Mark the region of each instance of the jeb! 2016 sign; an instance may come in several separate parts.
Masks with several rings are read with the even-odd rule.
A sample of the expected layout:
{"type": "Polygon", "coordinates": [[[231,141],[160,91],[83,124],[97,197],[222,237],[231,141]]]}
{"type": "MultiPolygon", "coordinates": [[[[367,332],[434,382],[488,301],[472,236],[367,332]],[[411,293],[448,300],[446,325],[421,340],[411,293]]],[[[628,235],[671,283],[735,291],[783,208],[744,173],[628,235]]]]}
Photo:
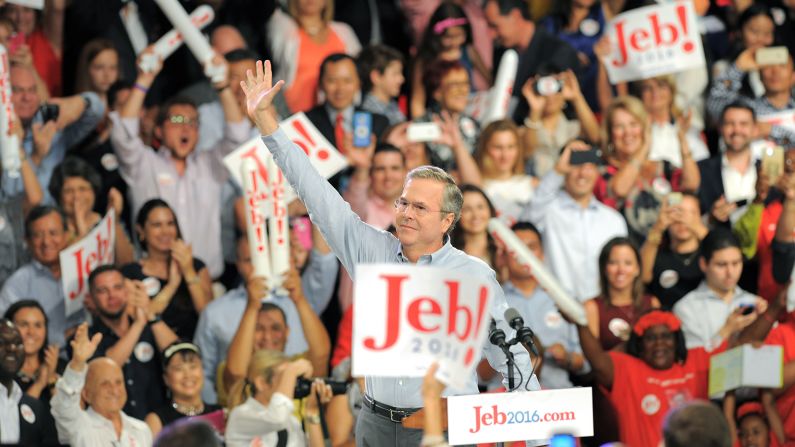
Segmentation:
{"type": "Polygon", "coordinates": [[[680,1],[671,3],[638,8],[617,16],[609,23],[607,35],[613,47],[613,52],[604,62],[611,83],[636,80],[698,68],[706,64],[696,19],[696,14],[691,2],[680,1]]]}
{"type": "Polygon", "coordinates": [[[455,388],[463,387],[471,375],[478,359],[486,335],[493,293],[486,278],[474,278],[453,270],[423,266],[392,264],[365,264],[356,266],[354,298],[353,357],[353,375],[358,376],[367,375],[389,377],[422,377],[432,362],[438,361],[440,365],[438,377],[455,388]]]}

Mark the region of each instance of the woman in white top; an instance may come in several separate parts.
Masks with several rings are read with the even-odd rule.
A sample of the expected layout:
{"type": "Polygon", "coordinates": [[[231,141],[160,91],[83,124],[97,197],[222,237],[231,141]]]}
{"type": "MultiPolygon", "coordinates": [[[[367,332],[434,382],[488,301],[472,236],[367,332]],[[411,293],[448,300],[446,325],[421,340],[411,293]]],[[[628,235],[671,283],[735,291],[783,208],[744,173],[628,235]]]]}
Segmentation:
{"type": "Polygon", "coordinates": [[[510,120],[499,120],[488,125],[481,134],[475,156],[476,161],[481,171],[483,189],[497,210],[498,217],[511,224],[517,220],[523,208],[529,203],[538,182],[536,178],[526,174],[524,168],[524,160],[517,126],[510,120]]]}
{"type": "Polygon", "coordinates": [[[318,394],[322,404],[328,403],[332,395],[331,388],[318,379],[313,382],[303,410],[306,434],[302,428],[301,423],[295,415],[294,392],[298,379],[312,377],[312,365],[308,360],[302,359],[291,361],[281,352],[269,350],[260,350],[255,353],[250,363],[247,380],[238,382],[231,390],[229,401],[231,410],[225,431],[226,445],[230,447],[247,447],[251,445],[273,446],[286,437],[286,447],[324,447],[323,434],[319,415],[318,394]]]}

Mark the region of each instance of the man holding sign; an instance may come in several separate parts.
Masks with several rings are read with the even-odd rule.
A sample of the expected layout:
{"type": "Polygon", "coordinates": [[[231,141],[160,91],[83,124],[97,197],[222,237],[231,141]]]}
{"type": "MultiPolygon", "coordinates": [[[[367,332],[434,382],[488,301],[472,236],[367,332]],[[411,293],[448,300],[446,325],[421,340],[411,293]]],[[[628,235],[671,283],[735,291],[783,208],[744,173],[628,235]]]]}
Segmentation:
{"type": "MultiPolygon", "coordinates": [[[[347,270],[353,273],[355,265],[367,263],[407,263],[449,268],[488,282],[494,297],[491,314],[509,337],[514,335],[502,316],[507,306],[494,272],[485,264],[450,246],[448,234],[459,218],[463,199],[460,191],[450,175],[437,168],[425,166],[417,168],[409,173],[400,197],[396,202],[395,222],[397,237],[363,223],[325,179],[314,169],[305,153],[292,143],[268,110],[285,82],[279,81],[273,86],[270,63],[257,62],[256,75],[248,71],[246,81],[241,83],[247,97],[248,113],[263,135],[263,141],[273,155],[276,163],[306,205],[312,219],[347,270]]],[[[420,392],[422,378],[398,378],[366,377],[366,400],[370,409],[363,411],[357,423],[356,436],[358,445],[419,445],[422,434],[421,430],[403,428],[401,421],[423,406],[420,392]]],[[[538,389],[538,382],[530,372],[530,359],[525,349],[513,346],[515,360],[526,381],[518,385],[523,388],[538,389]]],[[[507,376],[506,357],[497,346],[488,346],[483,352],[493,367],[507,376]]],[[[477,393],[473,377],[468,390],[462,392],[477,393]]]]}

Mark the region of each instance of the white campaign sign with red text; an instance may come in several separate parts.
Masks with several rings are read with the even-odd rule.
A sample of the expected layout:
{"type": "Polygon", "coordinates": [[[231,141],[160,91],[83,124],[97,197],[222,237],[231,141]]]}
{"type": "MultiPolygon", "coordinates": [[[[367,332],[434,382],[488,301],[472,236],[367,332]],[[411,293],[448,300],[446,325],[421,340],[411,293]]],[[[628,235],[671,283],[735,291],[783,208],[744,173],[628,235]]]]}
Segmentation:
{"type": "Polygon", "coordinates": [[[556,434],[571,434],[576,437],[593,436],[593,426],[592,390],[590,387],[526,392],[498,393],[483,393],[475,395],[452,396],[448,397],[448,432],[449,444],[454,445],[530,440],[545,440],[556,434]]]}
{"type": "Polygon", "coordinates": [[[636,80],[683,71],[704,66],[705,59],[697,24],[697,18],[692,2],[679,1],[638,8],[618,15],[607,25],[607,35],[614,49],[611,55],[604,61],[610,82],[614,84],[620,82],[636,80]]]}
{"type": "Polygon", "coordinates": [[[88,277],[92,270],[98,266],[114,263],[114,256],[116,220],[115,213],[112,208],[95,227],[84,237],[60,252],[61,285],[64,297],[67,317],[83,308],[84,299],[88,291],[88,277]]]}
{"type": "Polygon", "coordinates": [[[795,110],[791,109],[786,110],[775,113],[757,116],[759,122],[769,123],[774,126],[781,126],[795,132],[795,110]]]}
{"type": "MultiPolygon", "coordinates": [[[[323,135],[317,130],[304,113],[297,113],[279,123],[280,127],[296,145],[307,153],[312,164],[322,176],[328,179],[343,169],[348,165],[347,161],[323,135]]],[[[272,156],[260,137],[255,137],[242,145],[223,159],[224,163],[231,175],[239,185],[242,185],[240,166],[244,158],[250,158],[256,161],[262,179],[266,182],[268,177],[267,159],[272,156]]],[[[285,182],[284,187],[285,202],[289,203],[297,197],[295,191],[285,182]]]]}
{"type": "Polygon", "coordinates": [[[440,366],[436,376],[454,388],[462,388],[471,378],[486,336],[493,293],[486,278],[478,278],[453,270],[433,267],[399,264],[361,264],[356,266],[354,287],[353,376],[422,377],[431,363],[437,360],[440,366]]]}

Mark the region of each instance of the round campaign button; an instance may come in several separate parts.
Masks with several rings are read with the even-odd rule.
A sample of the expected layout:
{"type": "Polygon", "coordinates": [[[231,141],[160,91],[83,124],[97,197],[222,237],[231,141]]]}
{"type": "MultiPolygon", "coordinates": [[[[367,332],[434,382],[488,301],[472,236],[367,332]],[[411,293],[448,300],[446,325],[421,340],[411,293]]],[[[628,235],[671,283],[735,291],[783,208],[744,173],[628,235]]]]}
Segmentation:
{"type": "Polygon", "coordinates": [[[652,185],[653,188],[656,193],[663,196],[669,194],[672,189],[670,182],[666,179],[662,177],[658,177],[653,180],[652,185]]]}
{"type": "Polygon", "coordinates": [[[154,350],[153,346],[149,343],[145,341],[142,341],[135,345],[134,352],[135,356],[140,362],[144,363],[149,362],[153,358],[154,354],[154,350]]]}
{"type": "Polygon", "coordinates": [[[674,286],[678,283],[679,279],[679,275],[677,271],[669,269],[663,271],[660,276],[659,280],[660,286],[667,289],[674,286]]]}
{"type": "Polygon", "coordinates": [[[557,311],[553,310],[544,315],[544,319],[546,326],[550,328],[557,328],[562,322],[562,316],[557,311]]]}
{"type": "Polygon", "coordinates": [[[159,292],[161,288],[160,281],[153,277],[146,277],[142,282],[149,297],[154,297],[159,292]]]}
{"type": "Polygon", "coordinates": [[[620,339],[625,341],[629,339],[630,327],[629,323],[625,320],[617,317],[610,320],[608,324],[608,328],[614,336],[620,339]]]}
{"type": "Polygon", "coordinates": [[[658,412],[661,406],[659,398],[653,394],[648,394],[642,398],[641,405],[643,412],[648,415],[652,415],[658,412]]]}
{"type": "Polygon", "coordinates": [[[599,22],[591,18],[585,18],[581,23],[579,29],[582,34],[589,37],[595,36],[600,31],[600,27],[599,22]]]}
{"type": "Polygon", "coordinates": [[[115,154],[111,153],[106,153],[101,157],[100,161],[102,166],[108,171],[114,171],[118,169],[119,165],[118,159],[115,154]]]}
{"type": "Polygon", "coordinates": [[[30,424],[35,423],[36,419],[35,413],[33,411],[30,406],[26,404],[22,404],[20,407],[20,413],[24,420],[30,424]]]}

